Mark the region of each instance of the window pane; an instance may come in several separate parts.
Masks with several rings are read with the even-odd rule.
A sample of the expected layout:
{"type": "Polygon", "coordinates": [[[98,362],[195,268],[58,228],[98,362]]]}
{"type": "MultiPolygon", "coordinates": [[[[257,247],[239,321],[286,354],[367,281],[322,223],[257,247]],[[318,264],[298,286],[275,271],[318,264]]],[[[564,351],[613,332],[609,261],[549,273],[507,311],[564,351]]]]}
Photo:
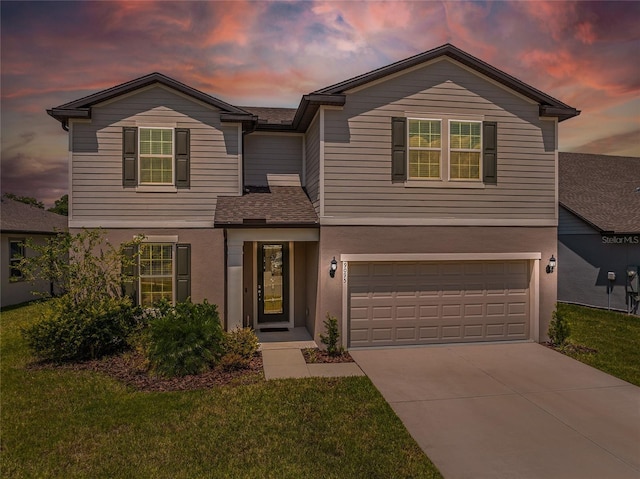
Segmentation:
{"type": "Polygon", "coordinates": [[[451,179],[479,179],[480,171],[480,152],[451,152],[450,157],[450,175],[451,179]]]}
{"type": "Polygon", "coordinates": [[[416,178],[440,178],[440,152],[437,151],[412,150],[414,151],[410,151],[409,166],[409,176],[416,178]]]}
{"type": "Polygon", "coordinates": [[[471,149],[480,150],[481,146],[481,124],[478,122],[463,122],[455,121],[450,123],[450,149],[471,149]]]}
{"type": "Polygon", "coordinates": [[[173,299],[173,246],[170,244],[152,244],[146,243],[141,246],[139,263],[140,267],[140,288],[141,304],[144,306],[149,306],[160,299],[165,298],[171,302],[173,299]]]}
{"type": "Polygon", "coordinates": [[[420,148],[440,148],[441,143],[440,128],[440,122],[436,120],[409,120],[409,147],[420,148]]]}
{"type": "Polygon", "coordinates": [[[141,183],[172,183],[172,169],[173,159],[165,157],[141,157],[140,162],[140,179],[141,183]]]}
{"type": "Polygon", "coordinates": [[[152,306],[157,301],[163,298],[167,299],[168,301],[172,301],[173,297],[172,284],[172,279],[168,278],[168,279],[141,278],[140,282],[141,300],[141,306],[152,306]]]}

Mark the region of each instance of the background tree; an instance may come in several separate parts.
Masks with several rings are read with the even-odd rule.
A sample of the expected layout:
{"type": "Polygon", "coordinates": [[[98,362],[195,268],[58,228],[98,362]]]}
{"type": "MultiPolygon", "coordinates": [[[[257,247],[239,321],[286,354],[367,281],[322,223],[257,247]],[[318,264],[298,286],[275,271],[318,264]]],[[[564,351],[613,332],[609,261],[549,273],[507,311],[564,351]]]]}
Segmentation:
{"type": "Polygon", "coordinates": [[[44,202],[39,201],[35,198],[26,196],[18,196],[12,193],[6,193],[2,196],[9,199],[27,204],[44,210],[44,202]]]}
{"type": "Polygon", "coordinates": [[[57,200],[56,199],[53,207],[48,209],[48,211],[61,215],[68,216],[68,195],[66,194],[57,200]]]}

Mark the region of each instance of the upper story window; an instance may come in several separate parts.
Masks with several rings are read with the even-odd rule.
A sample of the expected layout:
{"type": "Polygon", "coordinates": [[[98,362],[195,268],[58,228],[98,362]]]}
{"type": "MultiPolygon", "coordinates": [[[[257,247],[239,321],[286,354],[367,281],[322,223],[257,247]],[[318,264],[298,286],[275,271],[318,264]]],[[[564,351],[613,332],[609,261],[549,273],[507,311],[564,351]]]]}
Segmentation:
{"type": "Polygon", "coordinates": [[[139,128],[140,144],[139,143],[140,172],[140,184],[173,184],[173,165],[174,161],[173,138],[173,129],[163,128],[139,128]]]}
{"type": "Polygon", "coordinates": [[[433,118],[414,118],[394,117],[392,121],[392,182],[406,182],[407,186],[438,186],[481,187],[485,184],[495,184],[497,179],[497,123],[470,119],[462,119],[453,117],[433,118]]]}
{"type": "Polygon", "coordinates": [[[151,127],[123,127],[123,187],[158,187],[190,188],[190,130],[181,128],[151,127]]]}
{"type": "Polygon", "coordinates": [[[18,267],[20,261],[24,258],[25,254],[25,250],[24,241],[26,241],[22,238],[20,239],[9,239],[9,276],[10,280],[15,281],[23,279],[23,275],[22,271],[18,267]]]}

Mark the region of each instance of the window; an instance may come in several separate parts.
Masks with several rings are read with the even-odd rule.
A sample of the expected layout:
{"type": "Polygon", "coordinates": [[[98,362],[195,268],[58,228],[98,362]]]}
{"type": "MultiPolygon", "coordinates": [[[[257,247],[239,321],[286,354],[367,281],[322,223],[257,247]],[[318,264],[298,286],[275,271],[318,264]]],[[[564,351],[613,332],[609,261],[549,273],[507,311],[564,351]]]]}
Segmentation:
{"type": "Polygon", "coordinates": [[[140,143],[139,147],[140,155],[140,184],[173,184],[173,164],[174,160],[173,141],[173,130],[165,128],[140,128],[139,134],[140,138],[140,143]]]}
{"type": "Polygon", "coordinates": [[[150,306],[157,301],[164,298],[171,302],[173,301],[173,244],[162,244],[146,243],[141,246],[139,262],[140,268],[139,272],[140,276],[140,304],[143,306],[150,306]]]}
{"type": "Polygon", "coordinates": [[[123,149],[123,158],[122,169],[123,187],[142,187],[143,191],[147,187],[164,191],[169,187],[182,188],[190,188],[190,130],[182,128],[152,127],[123,127],[122,143],[123,149]]]}
{"type": "Polygon", "coordinates": [[[9,239],[9,276],[10,280],[17,281],[23,278],[22,270],[18,269],[18,265],[25,255],[24,239],[9,239]]]}
{"type": "Polygon", "coordinates": [[[414,178],[440,179],[441,151],[441,122],[438,120],[427,120],[411,119],[409,122],[409,177],[414,178]]]}
{"type": "Polygon", "coordinates": [[[483,121],[468,117],[464,118],[444,116],[438,119],[393,117],[391,132],[391,182],[403,182],[407,186],[445,186],[474,188],[497,183],[497,122],[483,121]]]}
{"type": "Polygon", "coordinates": [[[480,180],[480,156],[482,143],[481,130],[481,123],[469,121],[450,121],[449,126],[449,155],[450,179],[455,180],[480,180]]]}

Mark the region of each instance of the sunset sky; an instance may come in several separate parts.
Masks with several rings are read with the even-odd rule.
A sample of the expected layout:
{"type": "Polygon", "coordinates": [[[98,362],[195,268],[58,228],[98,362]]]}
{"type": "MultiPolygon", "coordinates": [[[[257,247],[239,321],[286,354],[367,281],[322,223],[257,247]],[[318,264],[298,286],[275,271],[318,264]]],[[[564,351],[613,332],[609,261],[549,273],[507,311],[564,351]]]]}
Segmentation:
{"type": "Polygon", "coordinates": [[[1,37],[1,191],[36,197],[50,207],[54,200],[67,193],[68,173],[67,133],[44,110],[153,72],[157,71],[234,105],[297,107],[302,95],[438,46],[448,42],[583,112],[579,117],[560,123],[560,150],[640,157],[640,2],[430,2],[332,2],[181,2],[161,1],[13,2],[4,0],[0,3],[1,37]]]}

